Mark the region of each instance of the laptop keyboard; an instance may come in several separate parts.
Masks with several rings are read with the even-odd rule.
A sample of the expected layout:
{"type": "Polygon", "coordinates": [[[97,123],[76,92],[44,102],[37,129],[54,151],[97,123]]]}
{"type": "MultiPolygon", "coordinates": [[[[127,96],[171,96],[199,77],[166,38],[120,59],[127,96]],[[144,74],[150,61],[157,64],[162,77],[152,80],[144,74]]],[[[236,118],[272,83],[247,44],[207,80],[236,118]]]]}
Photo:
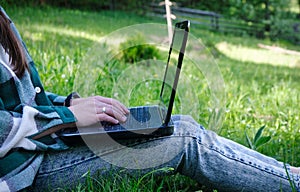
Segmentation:
{"type": "Polygon", "coordinates": [[[129,130],[135,130],[145,128],[154,127],[158,127],[162,125],[162,118],[158,107],[154,106],[152,107],[140,107],[130,108],[130,113],[127,118],[127,120],[125,123],[117,124],[117,125],[105,122],[102,122],[102,126],[103,126],[105,131],[129,130]]]}

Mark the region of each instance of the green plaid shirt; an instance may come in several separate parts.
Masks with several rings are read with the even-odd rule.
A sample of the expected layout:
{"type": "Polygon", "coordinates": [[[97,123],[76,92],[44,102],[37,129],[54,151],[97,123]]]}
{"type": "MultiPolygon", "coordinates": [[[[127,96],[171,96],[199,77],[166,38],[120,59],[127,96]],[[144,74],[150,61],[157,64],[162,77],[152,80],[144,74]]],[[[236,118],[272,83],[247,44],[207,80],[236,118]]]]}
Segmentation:
{"type": "MultiPolygon", "coordinates": [[[[62,150],[68,147],[53,134],[37,139],[33,139],[34,136],[50,129],[56,129],[62,126],[74,125],[75,120],[74,116],[68,108],[63,105],[65,98],[54,94],[45,92],[37,71],[27,49],[13,23],[11,22],[12,29],[23,44],[30,70],[25,73],[22,78],[18,78],[9,67],[9,63],[4,63],[0,62],[0,191],[17,191],[31,185],[42,161],[43,157],[43,151],[50,150],[62,150]]],[[[0,11],[5,12],[1,6],[0,11]]]]}

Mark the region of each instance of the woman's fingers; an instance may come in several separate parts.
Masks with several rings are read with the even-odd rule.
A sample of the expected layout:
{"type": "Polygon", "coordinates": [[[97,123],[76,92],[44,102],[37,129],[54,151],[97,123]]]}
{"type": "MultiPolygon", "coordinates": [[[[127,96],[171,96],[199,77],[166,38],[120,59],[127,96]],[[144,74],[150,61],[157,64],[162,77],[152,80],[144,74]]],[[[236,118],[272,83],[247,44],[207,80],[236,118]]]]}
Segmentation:
{"type": "Polygon", "coordinates": [[[113,99],[112,98],[113,102],[112,100],[113,105],[117,107],[119,109],[125,114],[129,114],[129,112],[128,108],[117,100],[113,99]]]}
{"type": "MultiPolygon", "coordinates": [[[[111,122],[113,123],[125,122],[127,118],[123,112],[118,108],[112,105],[105,104],[101,103],[97,109],[97,114],[105,114],[117,120],[119,122],[113,121],[115,122],[111,122]]],[[[101,118],[106,116],[101,115],[103,116],[98,116],[101,118]]],[[[101,119],[99,120],[106,121],[106,119],[105,119],[101,119]]],[[[108,121],[110,122],[112,121],[108,121]]]]}
{"type": "Polygon", "coordinates": [[[93,97],[74,99],[70,108],[74,114],[77,119],[78,126],[87,126],[97,122],[104,121],[110,122],[111,123],[116,124],[120,122],[125,122],[127,118],[126,116],[129,112],[129,110],[122,103],[115,99],[98,96],[93,96],[93,97]]]}
{"type": "Polygon", "coordinates": [[[100,122],[103,121],[108,122],[113,124],[117,124],[120,122],[118,120],[113,117],[108,115],[104,113],[100,113],[102,114],[97,114],[97,116],[100,122]]]}
{"type": "Polygon", "coordinates": [[[98,96],[95,98],[101,102],[106,103],[106,104],[114,106],[116,108],[125,115],[129,113],[129,111],[127,107],[123,104],[117,100],[115,99],[109,98],[98,96]]]}

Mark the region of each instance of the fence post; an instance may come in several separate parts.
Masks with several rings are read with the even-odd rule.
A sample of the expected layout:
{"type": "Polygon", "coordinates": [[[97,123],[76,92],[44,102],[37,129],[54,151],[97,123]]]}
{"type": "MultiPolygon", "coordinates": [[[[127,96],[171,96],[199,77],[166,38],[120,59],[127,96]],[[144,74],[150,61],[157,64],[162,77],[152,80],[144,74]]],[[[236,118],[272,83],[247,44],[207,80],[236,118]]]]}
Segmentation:
{"type": "Polygon", "coordinates": [[[219,30],[219,16],[214,15],[216,16],[214,16],[215,20],[215,26],[216,30],[219,30]]]}
{"type": "Polygon", "coordinates": [[[172,28],[172,19],[174,19],[177,17],[171,13],[171,9],[170,6],[172,6],[172,2],[168,0],[165,0],[165,2],[160,2],[159,6],[160,5],[164,5],[163,4],[165,5],[166,15],[167,25],[168,29],[169,45],[172,41],[172,37],[173,35],[172,28]]]}

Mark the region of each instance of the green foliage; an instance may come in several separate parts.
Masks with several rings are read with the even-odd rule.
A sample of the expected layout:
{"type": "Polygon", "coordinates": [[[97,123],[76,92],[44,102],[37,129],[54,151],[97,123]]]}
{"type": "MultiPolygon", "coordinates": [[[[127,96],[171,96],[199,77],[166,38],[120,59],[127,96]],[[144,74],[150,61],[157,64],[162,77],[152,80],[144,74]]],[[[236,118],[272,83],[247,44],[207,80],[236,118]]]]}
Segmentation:
{"type": "Polygon", "coordinates": [[[195,1],[191,0],[178,0],[174,1],[182,6],[202,9],[212,11],[231,17],[242,19],[248,21],[262,22],[263,20],[268,19],[272,16],[280,12],[284,12],[288,10],[291,4],[291,0],[275,0],[277,1],[269,0],[212,0],[208,1],[204,0],[195,1]]]}
{"type": "Polygon", "coordinates": [[[212,0],[208,1],[204,0],[195,1],[191,0],[186,1],[184,0],[175,1],[183,6],[217,12],[228,18],[232,21],[237,20],[236,22],[239,23],[240,27],[244,25],[241,21],[252,24],[248,26],[255,25],[262,26],[261,30],[254,27],[252,28],[256,31],[256,35],[262,37],[270,35],[271,39],[284,39],[296,44],[299,43],[299,34],[300,34],[298,26],[298,31],[294,29],[297,24],[295,18],[296,14],[289,12],[292,4],[291,0],[226,0],[212,0]]]}
{"type": "MultiPolygon", "coordinates": [[[[269,34],[272,39],[277,39],[279,38],[287,40],[294,43],[299,43],[299,31],[293,30],[295,23],[291,23],[289,20],[295,18],[296,14],[291,12],[291,6],[300,5],[299,1],[294,3],[295,0],[209,0],[211,1],[201,0],[196,1],[192,0],[175,0],[174,3],[179,6],[187,7],[211,11],[221,14],[232,21],[237,20],[241,28],[245,27],[252,27],[254,31],[250,32],[250,34],[256,33],[254,34],[260,37],[264,37],[269,34]],[[257,29],[254,25],[263,26],[257,29]]],[[[37,6],[46,5],[79,9],[84,10],[125,10],[137,13],[145,13],[148,4],[152,2],[159,3],[162,1],[158,0],[153,0],[150,2],[147,0],[113,0],[109,1],[89,0],[82,1],[74,0],[38,0],[40,1],[30,0],[23,1],[15,0],[3,0],[1,5],[8,6],[14,6],[18,5],[27,6],[37,6]]]]}
{"type": "Polygon", "coordinates": [[[104,192],[119,191],[123,191],[138,192],[145,191],[149,192],[172,191],[195,191],[204,188],[195,182],[186,177],[180,176],[179,174],[171,175],[167,177],[163,177],[163,175],[167,175],[172,172],[174,172],[173,168],[166,167],[160,169],[154,170],[145,174],[141,172],[140,177],[134,177],[127,173],[126,170],[114,170],[116,171],[109,170],[105,175],[105,179],[100,179],[96,176],[91,176],[89,171],[81,177],[86,179],[84,185],[80,183],[77,185],[76,189],[72,189],[72,191],[79,192],[102,191],[104,192]]]}
{"type": "Polygon", "coordinates": [[[258,149],[261,146],[265,144],[271,140],[271,136],[262,136],[262,133],[265,127],[265,125],[263,126],[259,129],[258,130],[255,135],[254,139],[251,142],[251,140],[246,132],[245,133],[245,134],[249,148],[253,149],[254,150],[258,149]]]}
{"type": "Polygon", "coordinates": [[[273,24],[271,25],[270,38],[272,38],[274,40],[283,39],[296,44],[300,44],[300,24],[299,22],[295,22],[296,20],[287,19],[277,18],[273,18],[273,24]]]}
{"type": "Polygon", "coordinates": [[[120,56],[121,60],[125,61],[126,62],[133,63],[138,62],[143,60],[154,59],[160,59],[161,57],[159,53],[159,50],[153,45],[148,44],[144,43],[146,42],[143,36],[139,35],[135,37],[129,39],[123,43],[120,44],[120,50],[122,50],[122,52],[120,56]]]}
{"type": "Polygon", "coordinates": [[[70,8],[75,9],[73,8],[84,10],[109,10],[107,9],[114,10],[129,10],[139,12],[138,8],[139,9],[148,3],[150,2],[146,0],[112,0],[108,1],[90,0],[79,1],[77,0],[37,0],[39,1],[33,0],[28,0],[24,1],[16,0],[4,0],[2,1],[9,5],[26,6],[43,6],[48,5],[52,6],[70,8]]]}
{"type": "Polygon", "coordinates": [[[86,9],[91,10],[110,9],[111,4],[110,3],[109,1],[89,0],[80,1],[76,0],[37,0],[39,1],[33,0],[20,1],[18,0],[2,0],[5,1],[8,5],[27,6],[45,6],[47,5],[60,7],[71,8],[78,8],[84,10],[86,9]]]}

